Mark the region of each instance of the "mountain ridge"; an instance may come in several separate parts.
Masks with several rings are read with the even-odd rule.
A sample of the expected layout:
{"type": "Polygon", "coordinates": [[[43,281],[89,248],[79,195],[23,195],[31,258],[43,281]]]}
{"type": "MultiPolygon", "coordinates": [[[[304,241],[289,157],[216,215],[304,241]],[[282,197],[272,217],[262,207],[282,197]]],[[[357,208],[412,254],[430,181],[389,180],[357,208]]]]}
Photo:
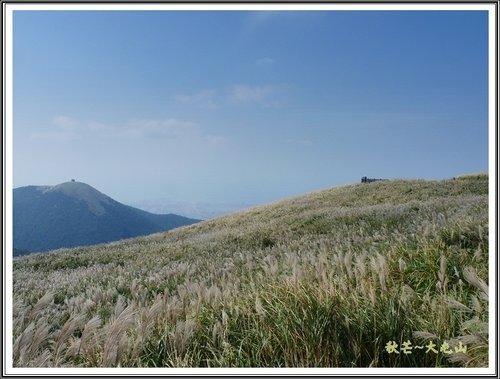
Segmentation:
{"type": "Polygon", "coordinates": [[[39,186],[34,185],[15,188],[13,194],[14,256],[21,251],[40,252],[66,247],[84,246],[107,242],[149,234],[191,224],[201,220],[189,218],[174,214],[153,214],[121,203],[104,194],[86,183],[71,181],[52,186],[43,185],[39,186]]]}

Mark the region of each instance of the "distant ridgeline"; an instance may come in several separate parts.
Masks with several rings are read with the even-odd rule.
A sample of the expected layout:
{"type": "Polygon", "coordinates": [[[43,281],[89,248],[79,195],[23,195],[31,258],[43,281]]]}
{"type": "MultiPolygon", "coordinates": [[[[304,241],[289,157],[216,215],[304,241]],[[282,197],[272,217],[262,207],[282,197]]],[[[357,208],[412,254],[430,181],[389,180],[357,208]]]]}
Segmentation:
{"type": "Polygon", "coordinates": [[[154,214],[122,204],[84,183],[78,182],[74,180],[54,186],[32,186],[20,187],[13,190],[13,244],[15,256],[61,248],[91,245],[160,232],[201,221],[174,214],[154,214]]]}
{"type": "Polygon", "coordinates": [[[361,183],[368,183],[376,181],[386,181],[389,179],[380,179],[372,178],[368,178],[365,176],[361,178],[361,183]]]}

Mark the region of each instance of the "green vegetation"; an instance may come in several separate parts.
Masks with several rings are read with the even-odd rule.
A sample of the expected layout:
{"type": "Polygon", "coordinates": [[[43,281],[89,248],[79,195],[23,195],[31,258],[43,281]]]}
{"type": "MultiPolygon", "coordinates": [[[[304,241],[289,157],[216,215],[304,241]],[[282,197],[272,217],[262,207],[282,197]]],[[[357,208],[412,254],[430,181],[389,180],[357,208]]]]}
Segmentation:
{"type": "Polygon", "coordinates": [[[251,209],[167,232],[111,244],[22,257],[14,260],[14,308],[13,337],[15,366],[122,367],[488,367],[488,175],[472,175],[444,181],[393,181],[337,187],[251,209]],[[387,352],[386,347],[396,346],[399,354],[387,352]],[[404,347],[410,344],[411,354],[404,354],[404,347]],[[428,350],[435,344],[436,353],[428,350]]]}

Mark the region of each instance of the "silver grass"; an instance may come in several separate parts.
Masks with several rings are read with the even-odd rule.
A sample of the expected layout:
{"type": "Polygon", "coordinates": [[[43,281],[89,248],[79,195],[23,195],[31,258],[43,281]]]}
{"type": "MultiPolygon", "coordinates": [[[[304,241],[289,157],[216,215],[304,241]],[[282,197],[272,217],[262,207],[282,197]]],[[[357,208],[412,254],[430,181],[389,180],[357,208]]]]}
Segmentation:
{"type": "Polygon", "coordinates": [[[469,320],[465,321],[461,324],[461,330],[464,332],[469,332],[473,334],[480,335],[488,335],[489,329],[489,327],[488,322],[482,321],[476,316],[475,317],[469,320]]]}
{"type": "Polygon", "coordinates": [[[101,325],[101,320],[99,315],[96,315],[85,324],[80,341],[80,343],[79,348],[77,354],[79,354],[81,350],[85,351],[87,346],[87,343],[91,340],[93,335],[97,332],[98,329],[101,325]]]}
{"type": "Polygon", "coordinates": [[[212,341],[215,345],[217,341],[217,340],[224,330],[224,326],[223,328],[221,321],[217,321],[214,325],[212,329],[212,341]]]}
{"type": "Polygon", "coordinates": [[[403,302],[414,301],[418,299],[418,295],[417,294],[409,285],[405,284],[402,288],[402,298],[403,302]]]}
{"type": "Polygon", "coordinates": [[[179,321],[176,325],[175,330],[173,334],[173,345],[177,354],[180,356],[183,354],[186,348],[189,341],[193,335],[195,331],[196,327],[196,322],[192,319],[188,319],[185,321],[179,321]]]}
{"type": "Polygon", "coordinates": [[[54,297],[54,293],[50,291],[40,298],[31,311],[28,320],[31,321],[37,317],[42,310],[43,308],[52,303],[54,297]]]}
{"type": "Polygon", "coordinates": [[[35,329],[35,323],[31,322],[22,333],[15,341],[13,345],[14,362],[18,361],[18,365],[23,366],[29,358],[27,354],[28,349],[33,337],[35,329]]]}
{"type": "Polygon", "coordinates": [[[473,295],[471,296],[471,300],[472,306],[473,308],[476,313],[481,313],[483,309],[483,308],[480,303],[477,297],[473,295]]]}
{"type": "Polygon", "coordinates": [[[471,347],[469,346],[478,345],[483,345],[488,343],[488,341],[484,338],[477,334],[469,334],[461,336],[458,339],[465,345],[471,347]]]}
{"type": "Polygon", "coordinates": [[[52,352],[48,349],[44,349],[41,353],[31,359],[28,365],[28,367],[48,367],[52,366],[52,352]]]}
{"type": "Polygon", "coordinates": [[[488,286],[477,274],[473,267],[470,266],[466,266],[463,270],[463,274],[465,279],[473,286],[479,290],[481,291],[481,295],[483,299],[488,300],[489,287],[488,286]]]}
{"type": "Polygon", "coordinates": [[[255,310],[258,315],[261,316],[265,314],[265,310],[259,297],[257,295],[255,302],[255,310]]]}
{"type": "Polygon", "coordinates": [[[453,309],[458,311],[467,312],[472,312],[473,310],[463,304],[455,299],[449,296],[446,296],[444,300],[446,305],[449,309],[453,309]]]}
{"type": "Polygon", "coordinates": [[[444,293],[446,293],[447,285],[448,281],[447,272],[447,260],[445,256],[441,254],[440,261],[440,269],[438,273],[439,284],[437,285],[438,289],[444,293]]]}
{"type": "Polygon", "coordinates": [[[118,353],[118,347],[123,333],[135,323],[134,317],[136,313],[131,305],[123,310],[109,327],[109,330],[106,337],[104,345],[103,364],[104,367],[108,367],[116,365],[118,362],[120,357],[118,353]]]}
{"type": "Polygon", "coordinates": [[[54,358],[56,363],[61,356],[62,358],[62,351],[65,345],[69,338],[76,329],[81,326],[83,319],[83,315],[75,315],[67,320],[56,336],[55,345],[54,358]]]}
{"type": "Polygon", "coordinates": [[[471,362],[473,358],[469,355],[465,353],[461,352],[454,352],[448,356],[447,357],[448,360],[452,363],[458,363],[462,365],[466,366],[471,362]]]}
{"type": "Polygon", "coordinates": [[[398,262],[399,266],[399,270],[400,272],[404,272],[405,271],[407,266],[406,263],[402,257],[401,257],[398,262]]]}
{"type": "Polygon", "coordinates": [[[114,312],[114,316],[115,318],[119,316],[123,312],[126,307],[126,301],[124,297],[120,295],[119,295],[115,305],[114,312]]]}
{"type": "Polygon", "coordinates": [[[412,334],[414,338],[415,338],[424,342],[432,340],[437,340],[438,338],[436,335],[429,332],[423,331],[414,331],[412,334]]]}
{"type": "Polygon", "coordinates": [[[46,318],[42,318],[37,322],[37,326],[35,331],[29,348],[32,355],[35,356],[40,348],[44,345],[43,344],[48,342],[49,335],[51,327],[47,322],[46,318]]]}

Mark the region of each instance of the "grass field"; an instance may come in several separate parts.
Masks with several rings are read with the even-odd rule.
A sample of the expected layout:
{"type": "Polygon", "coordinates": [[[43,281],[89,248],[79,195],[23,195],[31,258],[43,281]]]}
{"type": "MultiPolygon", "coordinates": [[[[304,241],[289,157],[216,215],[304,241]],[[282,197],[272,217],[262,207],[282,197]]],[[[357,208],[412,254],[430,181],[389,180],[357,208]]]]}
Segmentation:
{"type": "Polygon", "coordinates": [[[13,359],[15,367],[443,367],[488,367],[488,175],[469,175],[442,181],[392,181],[340,186],[236,213],[163,233],[94,247],[62,250],[14,259],[13,266],[13,359]]]}

